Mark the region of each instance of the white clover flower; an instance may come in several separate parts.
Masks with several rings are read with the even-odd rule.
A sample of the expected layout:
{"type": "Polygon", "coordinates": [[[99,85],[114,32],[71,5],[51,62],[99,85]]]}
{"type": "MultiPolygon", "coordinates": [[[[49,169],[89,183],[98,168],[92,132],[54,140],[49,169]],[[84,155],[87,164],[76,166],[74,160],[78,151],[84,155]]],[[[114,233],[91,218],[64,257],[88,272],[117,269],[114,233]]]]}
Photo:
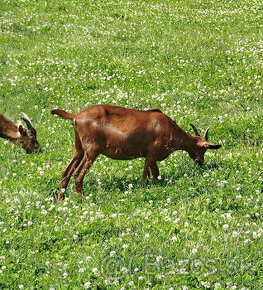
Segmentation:
{"type": "Polygon", "coordinates": [[[134,286],[134,282],[132,281],[131,281],[127,284],[130,286],[134,286]]]}
{"type": "Polygon", "coordinates": [[[114,285],[120,284],[119,283],[118,279],[115,279],[113,283],[114,283],[114,285]]]}
{"type": "Polygon", "coordinates": [[[111,283],[110,279],[106,279],[105,282],[106,285],[110,285],[111,283]]]}
{"type": "Polygon", "coordinates": [[[198,250],[195,246],[192,250],[192,253],[195,254],[199,251],[198,250]]]}
{"type": "Polygon", "coordinates": [[[164,258],[161,256],[157,256],[156,259],[157,262],[159,262],[164,258]]]}
{"type": "Polygon", "coordinates": [[[114,257],[112,256],[116,255],[116,251],[111,251],[110,253],[110,257],[114,257]]]}
{"type": "Polygon", "coordinates": [[[238,237],[239,236],[239,232],[235,231],[233,231],[232,236],[234,237],[238,237]]]}
{"type": "Polygon", "coordinates": [[[177,240],[177,236],[174,236],[170,239],[174,242],[177,240]]]}
{"type": "Polygon", "coordinates": [[[93,268],[92,271],[96,276],[99,272],[98,269],[99,268],[93,268]]]}
{"type": "Polygon", "coordinates": [[[227,219],[231,219],[232,218],[231,213],[226,213],[226,217],[227,219]]]}
{"type": "Polygon", "coordinates": [[[73,237],[74,240],[77,240],[78,239],[78,235],[74,234],[73,237]]]}
{"type": "Polygon", "coordinates": [[[41,210],[43,211],[41,213],[45,216],[49,213],[45,210],[41,210]]]}
{"type": "Polygon", "coordinates": [[[244,244],[246,244],[250,242],[250,239],[246,239],[245,241],[244,239],[244,244]]]}
{"type": "Polygon", "coordinates": [[[228,230],[229,229],[229,225],[228,224],[224,224],[223,227],[224,230],[228,230]]]}
{"type": "Polygon", "coordinates": [[[220,288],[221,284],[217,282],[214,284],[215,289],[216,289],[220,288]]]}
{"type": "Polygon", "coordinates": [[[184,263],[184,261],[183,260],[179,260],[178,263],[181,267],[184,263]]]}
{"type": "Polygon", "coordinates": [[[166,216],[165,219],[165,221],[171,221],[171,218],[168,216],[166,216]]]}
{"type": "Polygon", "coordinates": [[[201,281],[202,286],[204,286],[206,288],[210,288],[210,282],[206,281],[201,281]]]}
{"type": "Polygon", "coordinates": [[[91,286],[91,282],[86,282],[84,285],[85,288],[90,288],[91,286]]]}
{"type": "Polygon", "coordinates": [[[179,273],[182,274],[187,274],[187,272],[185,268],[181,268],[183,269],[180,269],[179,273]]]}

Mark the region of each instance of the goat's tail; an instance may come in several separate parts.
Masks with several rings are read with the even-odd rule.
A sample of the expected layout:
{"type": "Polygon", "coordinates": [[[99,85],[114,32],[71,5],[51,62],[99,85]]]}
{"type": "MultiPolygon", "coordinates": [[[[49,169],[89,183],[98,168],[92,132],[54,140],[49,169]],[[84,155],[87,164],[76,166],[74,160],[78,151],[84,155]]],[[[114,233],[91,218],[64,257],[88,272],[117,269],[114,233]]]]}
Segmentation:
{"type": "Polygon", "coordinates": [[[55,114],[65,119],[72,119],[70,120],[74,119],[75,115],[74,117],[74,114],[71,114],[63,110],[59,109],[55,109],[50,112],[53,114],[55,114]]]}

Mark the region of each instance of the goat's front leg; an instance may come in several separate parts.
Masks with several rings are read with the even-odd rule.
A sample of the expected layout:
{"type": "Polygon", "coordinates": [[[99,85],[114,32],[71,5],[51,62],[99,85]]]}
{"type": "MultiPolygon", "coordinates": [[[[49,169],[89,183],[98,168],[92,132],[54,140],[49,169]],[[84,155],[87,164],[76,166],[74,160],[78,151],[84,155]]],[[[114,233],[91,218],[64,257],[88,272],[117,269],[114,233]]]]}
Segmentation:
{"type": "Polygon", "coordinates": [[[159,173],[159,169],[156,163],[155,159],[149,158],[150,157],[146,158],[143,173],[141,184],[141,187],[144,187],[146,183],[147,178],[151,177],[150,176],[150,169],[152,173],[154,179],[158,179],[159,173]]]}
{"type": "Polygon", "coordinates": [[[61,182],[57,200],[58,200],[58,202],[62,201],[64,198],[65,191],[66,189],[71,176],[75,170],[77,168],[83,157],[84,153],[82,150],[75,150],[73,154],[72,160],[69,163],[67,167],[63,170],[61,182]]]}
{"type": "Polygon", "coordinates": [[[88,156],[85,152],[84,158],[83,158],[79,167],[74,174],[75,182],[75,187],[79,197],[82,197],[83,195],[83,180],[85,175],[88,170],[92,165],[98,155],[97,153],[93,152],[92,154],[88,154],[88,156]]]}
{"type": "Polygon", "coordinates": [[[150,164],[151,164],[150,160],[146,158],[143,172],[141,184],[141,187],[144,187],[146,183],[147,178],[150,177],[150,164]]]}

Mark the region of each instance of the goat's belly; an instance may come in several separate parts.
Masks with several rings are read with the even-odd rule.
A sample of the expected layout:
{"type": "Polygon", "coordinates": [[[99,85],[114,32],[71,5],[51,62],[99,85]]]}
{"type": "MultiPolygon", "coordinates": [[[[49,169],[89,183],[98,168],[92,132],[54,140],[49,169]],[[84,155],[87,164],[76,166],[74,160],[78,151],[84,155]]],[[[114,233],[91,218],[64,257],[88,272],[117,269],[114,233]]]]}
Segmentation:
{"type": "Polygon", "coordinates": [[[128,154],[120,149],[119,148],[114,150],[110,148],[106,148],[102,153],[104,155],[110,158],[118,160],[129,160],[137,158],[142,156],[136,154],[128,154]]]}

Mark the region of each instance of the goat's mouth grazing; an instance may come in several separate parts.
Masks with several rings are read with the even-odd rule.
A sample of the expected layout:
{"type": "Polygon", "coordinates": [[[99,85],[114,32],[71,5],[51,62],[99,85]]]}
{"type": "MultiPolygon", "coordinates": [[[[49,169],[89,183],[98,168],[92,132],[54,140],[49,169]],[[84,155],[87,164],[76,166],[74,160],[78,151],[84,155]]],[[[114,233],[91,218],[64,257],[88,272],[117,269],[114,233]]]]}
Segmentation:
{"type": "Polygon", "coordinates": [[[34,149],[32,150],[27,148],[26,151],[27,154],[40,153],[42,153],[42,149],[40,146],[38,149],[34,149]]]}

